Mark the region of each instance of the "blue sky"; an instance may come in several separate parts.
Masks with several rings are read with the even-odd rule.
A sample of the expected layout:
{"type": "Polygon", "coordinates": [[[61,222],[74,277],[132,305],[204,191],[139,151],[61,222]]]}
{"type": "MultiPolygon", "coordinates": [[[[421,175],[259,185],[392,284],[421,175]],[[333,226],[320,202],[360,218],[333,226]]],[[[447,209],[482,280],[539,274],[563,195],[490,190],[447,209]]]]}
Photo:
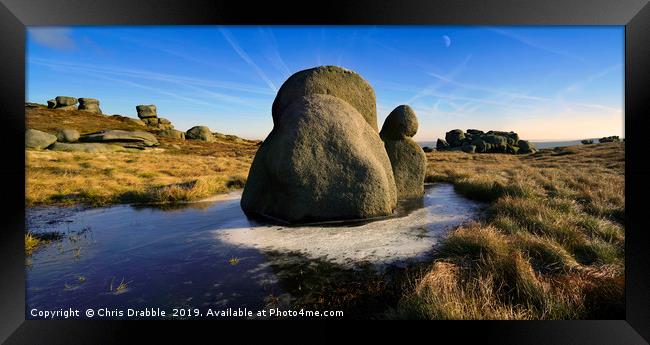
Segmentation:
{"type": "Polygon", "coordinates": [[[321,65],[338,65],[359,72],[376,91],[379,126],[394,107],[405,103],[415,108],[420,125],[416,140],[435,140],[451,129],[515,130],[523,138],[534,140],[560,140],[623,134],[624,66],[624,30],[623,26],[531,27],[420,26],[193,26],[105,27],[33,27],[28,30],[27,55],[27,101],[43,103],[58,95],[98,98],[105,114],[119,114],[136,117],[135,106],[139,104],[157,104],[159,116],[169,118],[176,128],[185,130],[195,125],[207,125],[214,131],[262,140],[272,129],[271,106],[277,90],[290,75],[300,70],[321,65]]]}

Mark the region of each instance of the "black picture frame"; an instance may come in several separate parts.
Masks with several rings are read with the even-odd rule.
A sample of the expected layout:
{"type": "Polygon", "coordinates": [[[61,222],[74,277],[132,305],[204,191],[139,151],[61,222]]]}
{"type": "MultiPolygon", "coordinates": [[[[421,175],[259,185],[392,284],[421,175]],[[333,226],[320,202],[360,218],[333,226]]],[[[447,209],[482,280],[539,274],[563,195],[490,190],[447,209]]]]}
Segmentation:
{"type": "MultiPolygon", "coordinates": [[[[650,252],[646,248],[650,243],[650,223],[645,211],[645,201],[650,189],[650,170],[647,166],[643,143],[650,124],[649,94],[650,72],[650,7],[647,0],[570,0],[550,0],[432,1],[420,0],[374,1],[283,2],[271,1],[264,2],[209,0],[93,0],[0,0],[0,114],[5,125],[0,141],[5,158],[0,167],[2,177],[3,225],[0,234],[1,271],[0,340],[9,344],[38,343],[94,343],[131,342],[130,332],[141,331],[180,336],[190,334],[187,330],[177,332],[177,327],[207,327],[211,332],[231,329],[222,323],[190,322],[166,323],[164,328],[147,321],[25,321],[24,222],[24,160],[25,48],[26,26],[115,25],[295,24],[303,25],[348,24],[381,25],[385,24],[438,25],[625,25],[625,62],[626,214],[626,320],[534,321],[444,321],[419,324],[415,327],[426,337],[433,335],[439,339],[473,340],[503,344],[553,344],[557,343],[606,344],[647,344],[650,338],[650,252]]],[[[325,325],[330,330],[338,329],[339,325],[325,325]]],[[[259,332],[245,332],[242,337],[259,332]]]]}

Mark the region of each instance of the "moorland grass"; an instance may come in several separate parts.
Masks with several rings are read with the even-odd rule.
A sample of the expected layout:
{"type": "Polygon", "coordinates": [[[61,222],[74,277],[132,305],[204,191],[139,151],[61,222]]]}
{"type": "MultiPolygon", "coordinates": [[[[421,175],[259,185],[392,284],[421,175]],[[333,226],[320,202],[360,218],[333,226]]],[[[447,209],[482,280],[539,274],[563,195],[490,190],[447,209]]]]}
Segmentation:
{"type": "Polygon", "coordinates": [[[455,319],[548,319],[619,318],[624,316],[624,143],[608,143],[547,150],[524,156],[438,152],[428,154],[428,181],[443,181],[453,183],[457,191],[469,198],[489,202],[488,216],[483,220],[465,225],[449,233],[440,246],[430,267],[409,280],[401,300],[387,315],[392,318],[455,319]]]}
{"type": "Polygon", "coordinates": [[[26,154],[26,206],[49,204],[65,204],[82,203],[96,206],[117,203],[170,203],[196,200],[243,187],[252,157],[217,157],[209,155],[185,155],[181,158],[176,154],[158,152],[126,153],[110,153],[102,154],[75,152],[38,151],[28,150],[26,154]]]}

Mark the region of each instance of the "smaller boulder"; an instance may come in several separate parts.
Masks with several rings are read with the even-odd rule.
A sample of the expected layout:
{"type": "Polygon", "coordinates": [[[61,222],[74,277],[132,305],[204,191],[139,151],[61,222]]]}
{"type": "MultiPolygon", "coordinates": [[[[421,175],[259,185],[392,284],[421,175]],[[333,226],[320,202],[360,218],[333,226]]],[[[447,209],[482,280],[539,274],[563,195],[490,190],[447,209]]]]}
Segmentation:
{"type": "Polygon", "coordinates": [[[48,100],[47,103],[48,108],[51,109],[55,108],[57,103],[56,104],[56,100],[52,99],[50,100],[48,100]]]}
{"type": "Polygon", "coordinates": [[[194,126],[187,131],[185,135],[186,139],[206,141],[207,142],[213,142],[215,139],[210,129],[206,126],[194,126]]]}
{"type": "Polygon", "coordinates": [[[425,145],[422,149],[425,153],[429,153],[434,151],[434,149],[430,147],[426,146],[425,145]]]}
{"type": "Polygon", "coordinates": [[[57,140],[58,142],[69,143],[77,142],[78,141],[80,137],[80,133],[76,130],[72,129],[61,129],[57,134],[57,140]]]}
{"type": "Polygon", "coordinates": [[[48,133],[33,129],[27,129],[25,133],[25,145],[27,148],[40,149],[44,149],[55,143],[57,140],[56,136],[48,133]]]}
{"type": "Polygon", "coordinates": [[[385,121],[380,132],[380,135],[383,140],[398,140],[409,137],[413,137],[416,133],[418,128],[418,124],[416,115],[412,108],[407,105],[400,105],[393,110],[388,116],[385,121]]]}

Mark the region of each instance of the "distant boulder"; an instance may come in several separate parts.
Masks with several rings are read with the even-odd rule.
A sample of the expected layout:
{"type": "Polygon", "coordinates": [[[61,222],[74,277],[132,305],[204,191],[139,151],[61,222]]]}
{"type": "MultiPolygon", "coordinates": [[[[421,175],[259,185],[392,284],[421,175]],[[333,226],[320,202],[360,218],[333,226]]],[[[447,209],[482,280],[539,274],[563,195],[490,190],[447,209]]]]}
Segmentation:
{"type": "Polygon", "coordinates": [[[99,101],[99,100],[92,98],[79,98],[78,101],[79,101],[79,105],[78,110],[81,110],[94,113],[101,114],[103,113],[99,107],[100,102],[99,101]]]}
{"type": "Polygon", "coordinates": [[[423,152],[428,153],[433,152],[434,150],[434,149],[428,146],[423,146],[425,147],[422,147],[423,152]]]}
{"type": "Polygon", "coordinates": [[[80,137],[80,133],[76,130],[72,129],[61,129],[57,134],[57,140],[58,142],[71,143],[76,142],[78,141],[80,137]]]}
{"type": "Polygon", "coordinates": [[[459,129],[455,129],[446,133],[445,138],[446,142],[451,146],[461,146],[462,144],[463,139],[465,139],[465,135],[463,131],[459,129]]]}
{"type": "Polygon", "coordinates": [[[76,105],[78,101],[76,98],[67,96],[58,96],[55,98],[56,106],[55,104],[55,109],[62,110],[77,110],[77,106],[76,105]]]}
{"type": "Polygon", "coordinates": [[[27,148],[40,149],[44,149],[48,147],[57,141],[57,137],[54,135],[48,133],[33,129],[27,129],[25,133],[25,147],[27,148]]]}
{"type": "Polygon", "coordinates": [[[157,117],[157,109],[155,105],[137,105],[136,108],[137,114],[140,119],[150,118],[154,118],[157,117]]]}
{"type": "Polygon", "coordinates": [[[52,99],[47,101],[47,106],[50,110],[51,109],[55,108],[57,104],[55,99],[52,99]]]}
{"type": "Polygon", "coordinates": [[[277,124],[279,119],[292,102],[307,95],[316,94],[327,94],[342,99],[354,107],[374,130],[378,132],[375,92],[368,82],[355,72],[338,66],[320,66],[295,73],[280,87],[272,106],[272,115],[274,124],[277,124]]]}
{"type": "Polygon", "coordinates": [[[110,130],[105,130],[80,136],[79,141],[86,142],[117,143],[126,147],[135,147],[133,148],[156,146],[160,144],[154,135],[148,132],[140,131],[110,130]]]}
{"type": "Polygon", "coordinates": [[[600,139],[599,138],[599,143],[617,142],[620,142],[620,140],[619,136],[610,136],[608,137],[604,137],[600,139]]]}
{"type": "Polygon", "coordinates": [[[593,144],[595,142],[591,139],[583,139],[585,140],[581,140],[581,143],[585,145],[593,144]]]}
{"type": "Polygon", "coordinates": [[[213,134],[207,126],[195,126],[186,131],[185,136],[186,139],[195,140],[199,140],[209,142],[215,141],[213,134]]]}
{"type": "Polygon", "coordinates": [[[398,198],[410,198],[423,196],[424,191],[424,181],[426,169],[426,157],[423,150],[419,146],[412,138],[416,133],[418,129],[418,123],[416,115],[412,108],[407,105],[400,105],[393,110],[388,116],[385,121],[380,132],[380,136],[384,142],[386,151],[390,160],[397,190],[398,198]]]}

